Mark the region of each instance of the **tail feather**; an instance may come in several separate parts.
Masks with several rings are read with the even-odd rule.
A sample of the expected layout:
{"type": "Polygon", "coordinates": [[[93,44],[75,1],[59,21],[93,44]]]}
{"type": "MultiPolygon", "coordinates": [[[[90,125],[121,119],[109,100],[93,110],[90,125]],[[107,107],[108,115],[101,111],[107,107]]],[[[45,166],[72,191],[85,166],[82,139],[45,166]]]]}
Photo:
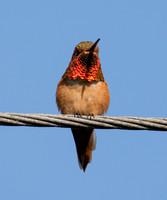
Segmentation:
{"type": "Polygon", "coordinates": [[[79,165],[81,169],[85,172],[87,165],[91,162],[92,158],[92,151],[95,150],[96,146],[96,135],[94,129],[88,128],[73,128],[72,131],[76,146],[76,147],[78,158],[79,165]]]}

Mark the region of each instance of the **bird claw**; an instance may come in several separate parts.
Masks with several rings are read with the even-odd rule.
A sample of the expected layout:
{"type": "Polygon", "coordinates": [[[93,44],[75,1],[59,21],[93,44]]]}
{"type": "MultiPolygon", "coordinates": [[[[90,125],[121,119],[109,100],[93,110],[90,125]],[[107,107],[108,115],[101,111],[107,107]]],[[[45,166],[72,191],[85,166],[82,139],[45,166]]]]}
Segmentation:
{"type": "Polygon", "coordinates": [[[75,112],[74,117],[81,118],[82,118],[82,115],[80,113],[76,113],[75,112]]]}
{"type": "Polygon", "coordinates": [[[90,115],[89,113],[87,117],[91,120],[93,117],[94,119],[94,114],[90,113],[90,115]]]}
{"type": "MultiPolygon", "coordinates": [[[[94,119],[94,114],[91,113],[87,115],[87,118],[91,120],[93,117],[94,119]]],[[[82,118],[82,115],[80,113],[76,113],[75,112],[74,117],[81,118],[82,118]]]]}

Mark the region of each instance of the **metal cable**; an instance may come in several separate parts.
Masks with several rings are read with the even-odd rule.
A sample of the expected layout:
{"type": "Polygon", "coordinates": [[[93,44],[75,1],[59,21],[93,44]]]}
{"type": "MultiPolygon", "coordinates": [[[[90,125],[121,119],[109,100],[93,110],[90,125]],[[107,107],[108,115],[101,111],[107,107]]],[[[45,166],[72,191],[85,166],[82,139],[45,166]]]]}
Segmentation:
{"type": "Polygon", "coordinates": [[[62,115],[40,114],[31,114],[9,113],[0,113],[0,125],[3,126],[20,126],[41,127],[64,127],[68,128],[81,127],[92,127],[98,129],[116,129],[137,130],[146,130],[163,131],[167,131],[167,118],[153,118],[131,117],[120,117],[98,116],[93,117],[83,116],[79,117],[72,115],[62,115]]]}

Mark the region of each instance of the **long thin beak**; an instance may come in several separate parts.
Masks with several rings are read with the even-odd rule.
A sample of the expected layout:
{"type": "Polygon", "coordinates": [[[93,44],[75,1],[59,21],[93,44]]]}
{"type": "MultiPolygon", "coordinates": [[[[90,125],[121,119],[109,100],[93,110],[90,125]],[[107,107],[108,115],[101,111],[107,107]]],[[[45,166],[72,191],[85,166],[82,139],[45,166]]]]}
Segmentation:
{"type": "Polygon", "coordinates": [[[100,39],[100,38],[91,46],[91,48],[87,50],[89,51],[94,51],[95,48],[100,39]]]}

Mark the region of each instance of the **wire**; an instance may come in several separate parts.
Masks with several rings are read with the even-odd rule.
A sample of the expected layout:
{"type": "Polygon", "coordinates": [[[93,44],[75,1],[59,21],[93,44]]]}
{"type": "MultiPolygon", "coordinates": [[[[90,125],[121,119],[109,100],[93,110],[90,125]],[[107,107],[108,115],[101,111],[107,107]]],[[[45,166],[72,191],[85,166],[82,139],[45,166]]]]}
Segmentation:
{"type": "Polygon", "coordinates": [[[98,129],[116,129],[137,130],[146,130],[163,131],[167,131],[167,118],[153,118],[131,117],[120,117],[98,116],[92,117],[88,116],[74,117],[74,115],[62,115],[40,114],[31,114],[9,113],[0,113],[0,125],[3,126],[20,126],[41,127],[63,127],[67,128],[82,127],[90,127],[98,129]]]}

